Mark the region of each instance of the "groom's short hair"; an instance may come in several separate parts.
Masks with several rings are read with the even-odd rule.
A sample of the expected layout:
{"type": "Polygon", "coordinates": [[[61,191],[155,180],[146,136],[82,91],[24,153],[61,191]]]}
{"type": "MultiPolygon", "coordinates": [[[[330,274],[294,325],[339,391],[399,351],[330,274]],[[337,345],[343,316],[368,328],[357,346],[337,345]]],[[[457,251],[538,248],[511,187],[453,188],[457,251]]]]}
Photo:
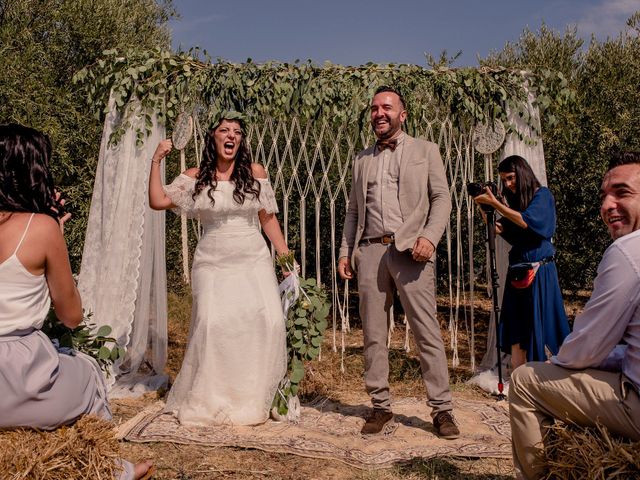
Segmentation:
{"type": "Polygon", "coordinates": [[[388,92],[396,94],[398,96],[401,103],[403,109],[406,109],[406,104],[403,96],[400,92],[400,91],[393,87],[384,85],[377,88],[374,94],[374,96],[380,94],[378,93],[383,93],[388,92]]]}
{"type": "Polygon", "coordinates": [[[616,151],[612,154],[607,170],[608,171],[619,166],[631,164],[640,164],[640,151],[616,151]]]}

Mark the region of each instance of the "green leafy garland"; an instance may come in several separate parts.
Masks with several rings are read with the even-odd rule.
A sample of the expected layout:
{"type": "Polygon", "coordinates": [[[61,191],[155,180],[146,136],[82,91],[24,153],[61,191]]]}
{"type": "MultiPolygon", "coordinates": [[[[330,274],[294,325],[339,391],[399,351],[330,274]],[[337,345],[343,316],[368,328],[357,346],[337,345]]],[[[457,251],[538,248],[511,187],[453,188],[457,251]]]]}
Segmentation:
{"type": "Polygon", "coordinates": [[[267,117],[279,118],[295,115],[307,120],[324,119],[340,124],[349,124],[360,130],[366,126],[369,99],[377,87],[383,84],[393,85],[403,92],[409,113],[407,127],[410,134],[419,125],[435,117],[448,118],[458,127],[500,119],[511,132],[521,133],[507,121],[507,108],[519,113],[530,127],[537,131],[540,127],[529,118],[525,108],[526,84],[536,95],[536,102],[547,126],[552,126],[556,120],[546,110],[552,104],[560,105],[573,101],[574,93],[561,73],[544,70],[526,73],[514,69],[481,67],[455,69],[442,66],[432,69],[406,64],[379,65],[371,63],[359,67],[342,66],[329,63],[319,66],[311,62],[281,63],[277,62],[236,64],[220,60],[214,63],[196,51],[173,54],[162,50],[130,51],[123,53],[109,49],[100,60],[78,72],[73,79],[87,95],[88,102],[98,118],[110,110],[105,106],[111,92],[122,121],[111,140],[116,143],[131,122],[134,109],[128,107],[138,103],[143,107],[145,127],[138,131],[138,140],[142,142],[152,125],[151,112],[156,112],[161,122],[169,121],[182,111],[195,111],[204,118],[205,126],[223,110],[243,111],[252,121],[267,117]]]}
{"type": "MultiPolygon", "coordinates": [[[[325,331],[328,325],[327,319],[330,309],[327,292],[313,278],[307,279],[299,278],[300,290],[298,299],[289,308],[286,321],[287,341],[287,374],[280,384],[272,405],[280,415],[286,415],[289,407],[289,399],[298,394],[300,383],[304,377],[304,362],[316,359],[319,355],[325,331]]],[[[292,272],[296,269],[293,252],[277,257],[277,263],[283,270],[292,272]]]]}
{"type": "Polygon", "coordinates": [[[105,374],[110,375],[110,366],[116,361],[125,357],[125,349],[117,345],[115,338],[109,336],[113,330],[110,326],[104,325],[98,328],[90,320],[93,313],[86,314],[82,323],[73,329],[64,326],[57,318],[53,309],[51,309],[43,325],[42,330],[62,353],[73,354],[73,351],[79,351],[94,358],[105,374]]]}

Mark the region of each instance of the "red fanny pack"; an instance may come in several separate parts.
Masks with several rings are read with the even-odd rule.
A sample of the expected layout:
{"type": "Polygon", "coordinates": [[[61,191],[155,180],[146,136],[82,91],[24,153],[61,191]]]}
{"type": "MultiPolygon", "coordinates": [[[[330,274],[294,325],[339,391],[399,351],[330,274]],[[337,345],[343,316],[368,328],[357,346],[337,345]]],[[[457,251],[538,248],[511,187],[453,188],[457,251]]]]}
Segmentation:
{"type": "Polygon", "coordinates": [[[537,262],[524,262],[515,264],[508,267],[507,279],[513,288],[520,289],[525,289],[531,286],[535,278],[537,272],[541,265],[555,261],[552,255],[537,262]]]}
{"type": "Polygon", "coordinates": [[[540,265],[539,262],[533,262],[529,263],[521,263],[509,267],[508,274],[508,279],[512,287],[518,289],[522,289],[529,288],[532,284],[535,278],[535,276],[540,265]]]}

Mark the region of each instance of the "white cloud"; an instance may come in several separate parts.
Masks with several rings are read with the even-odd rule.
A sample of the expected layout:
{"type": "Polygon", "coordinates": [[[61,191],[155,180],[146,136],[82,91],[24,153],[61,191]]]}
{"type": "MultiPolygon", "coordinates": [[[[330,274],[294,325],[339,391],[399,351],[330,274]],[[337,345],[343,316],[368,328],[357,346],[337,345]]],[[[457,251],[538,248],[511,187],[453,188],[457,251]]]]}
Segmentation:
{"type": "Polygon", "coordinates": [[[607,37],[615,37],[624,30],[627,19],[634,13],[640,9],[640,0],[600,0],[600,3],[586,8],[583,14],[577,21],[577,26],[580,33],[584,36],[589,36],[593,34],[601,40],[607,37]]]}

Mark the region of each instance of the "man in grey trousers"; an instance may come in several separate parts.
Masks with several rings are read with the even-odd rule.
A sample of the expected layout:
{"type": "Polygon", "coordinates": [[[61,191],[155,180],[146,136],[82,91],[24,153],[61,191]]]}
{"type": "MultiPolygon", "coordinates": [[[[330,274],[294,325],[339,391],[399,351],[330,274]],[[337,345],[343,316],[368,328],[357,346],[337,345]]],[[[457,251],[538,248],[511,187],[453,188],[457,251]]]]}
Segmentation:
{"type": "Polygon", "coordinates": [[[591,296],[584,309],[575,319],[572,332],[566,337],[558,353],[548,363],[532,362],[519,367],[512,373],[509,394],[514,463],[518,478],[535,479],[546,477],[544,442],[545,428],[557,419],[567,423],[592,428],[598,423],[604,426],[614,435],[636,441],[640,440],[640,152],[625,152],[613,156],[600,188],[601,215],[614,242],[606,250],[599,265],[591,296]]]}
{"type": "Polygon", "coordinates": [[[434,266],[436,246],[449,220],[451,201],[443,163],[437,145],[405,134],[401,127],[407,116],[404,100],[399,92],[389,87],[380,87],[372,99],[370,115],[371,124],[377,139],[376,144],[360,152],[353,163],[352,182],[339,256],[338,271],[342,279],[352,279],[357,271],[360,313],[364,334],[365,384],[374,408],[362,429],[362,434],[377,434],[393,421],[388,384],[389,367],[387,343],[388,315],[396,289],[416,341],[434,427],[439,436],[449,439],[458,438],[459,431],[452,414],[452,399],[449,387],[447,360],[436,311],[434,266]]]}

